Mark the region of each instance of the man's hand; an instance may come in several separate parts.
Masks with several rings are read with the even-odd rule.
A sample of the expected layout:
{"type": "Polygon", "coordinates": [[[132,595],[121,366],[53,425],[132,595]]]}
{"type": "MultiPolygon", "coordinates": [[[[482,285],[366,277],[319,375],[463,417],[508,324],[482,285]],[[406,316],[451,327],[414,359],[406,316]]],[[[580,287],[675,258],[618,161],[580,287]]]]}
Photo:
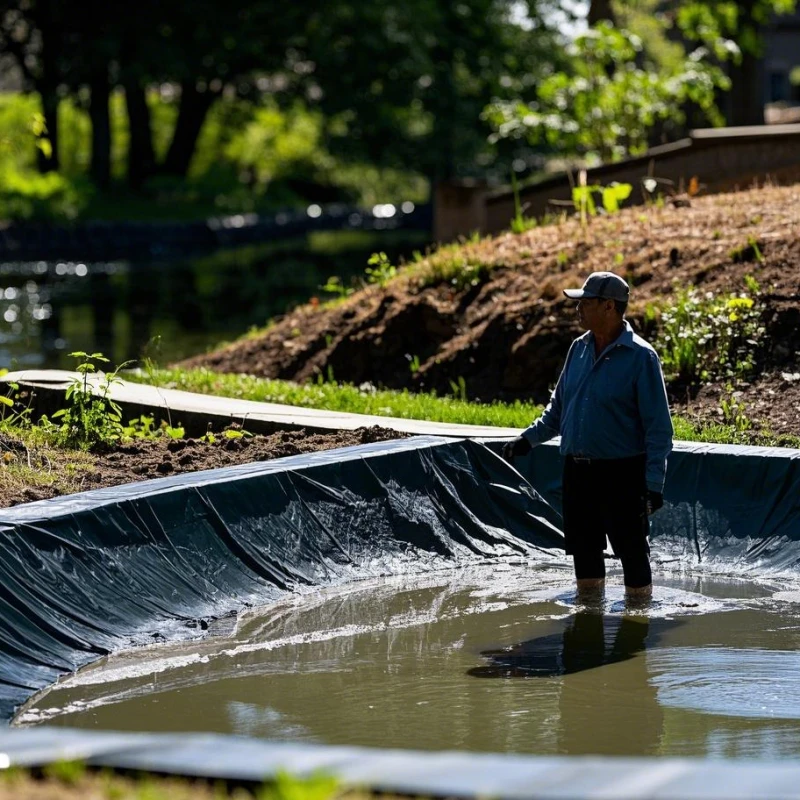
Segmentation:
{"type": "Polygon", "coordinates": [[[646,503],[647,505],[647,510],[648,516],[652,514],[663,506],[663,494],[652,490],[648,490],[646,503]]]}
{"type": "Polygon", "coordinates": [[[523,436],[519,436],[503,445],[502,455],[505,460],[511,462],[514,457],[523,456],[527,454],[532,448],[531,444],[523,436]]]}

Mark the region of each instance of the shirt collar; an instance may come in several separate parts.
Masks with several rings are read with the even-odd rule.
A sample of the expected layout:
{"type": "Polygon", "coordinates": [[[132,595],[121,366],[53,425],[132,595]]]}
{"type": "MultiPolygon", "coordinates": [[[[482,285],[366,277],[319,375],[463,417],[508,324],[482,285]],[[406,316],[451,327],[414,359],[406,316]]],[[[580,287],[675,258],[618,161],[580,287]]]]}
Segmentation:
{"type": "MultiPolygon", "coordinates": [[[[634,332],[628,320],[624,319],[622,331],[616,340],[609,345],[609,348],[618,345],[626,346],[630,348],[634,348],[634,332]]],[[[587,331],[587,333],[583,335],[584,343],[587,346],[594,343],[594,335],[590,332],[587,331]]]]}

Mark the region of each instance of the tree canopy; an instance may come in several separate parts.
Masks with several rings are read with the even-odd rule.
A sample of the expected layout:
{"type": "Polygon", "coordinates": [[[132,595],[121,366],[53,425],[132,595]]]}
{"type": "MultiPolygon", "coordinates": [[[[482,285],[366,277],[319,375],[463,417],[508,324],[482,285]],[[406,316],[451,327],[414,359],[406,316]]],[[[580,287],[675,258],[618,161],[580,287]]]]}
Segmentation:
{"type": "MultiPolygon", "coordinates": [[[[343,163],[413,171],[434,181],[467,175],[506,174],[509,161],[519,152],[595,153],[604,159],[642,150],[655,132],[679,131],[686,112],[701,112],[714,123],[723,120],[715,102],[731,83],[745,94],[752,59],[759,57],[760,29],[772,14],[794,9],[795,0],[630,0],[594,0],[589,9],[590,29],[572,40],[557,28],[572,5],[560,0],[403,0],[331,0],[325,4],[268,0],[178,0],[168,3],[147,0],[120,6],[93,0],[71,5],[51,0],[1,0],[0,5],[0,55],[15,62],[25,89],[41,100],[38,165],[42,172],[58,170],[65,155],[60,146],[59,109],[66,100],[88,115],[91,152],[88,167],[93,183],[103,189],[115,179],[115,97],[124,96],[126,180],[136,190],[154,178],[182,180],[190,173],[198,142],[213,123],[219,142],[218,153],[238,164],[244,179],[255,185],[281,170],[275,143],[343,163]],[[156,135],[154,94],[173,111],[168,142],[156,135]]],[[[739,102],[736,123],[758,112],[739,102]]],[[[294,163],[288,150],[282,163],[294,163]]]]}

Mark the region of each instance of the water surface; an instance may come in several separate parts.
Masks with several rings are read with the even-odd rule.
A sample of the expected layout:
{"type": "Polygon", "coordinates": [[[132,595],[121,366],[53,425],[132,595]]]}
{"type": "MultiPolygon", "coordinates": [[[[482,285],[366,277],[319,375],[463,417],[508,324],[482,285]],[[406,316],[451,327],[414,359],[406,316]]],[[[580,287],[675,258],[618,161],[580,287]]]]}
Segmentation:
{"type": "Polygon", "coordinates": [[[626,611],[620,586],[612,583],[601,608],[576,607],[564,571],[505,565],[428,576],[423,579],[392,579],[315,592],[239,619],[235,631],[203,642],[133,651],[108,659],[68,679],[26,709],[17,722],[118,730],[211,731],[317,743],[550,754],[687,755],[793,759],[800,751],[800,602],[784,585],[700,578],[662,577],[650,610],[626,611]]]}
{"type": "Polygon", "coordinates": [[[217,251],[208,255],[179,258],[104,262],[72,261],[0,262],[0,367],[23,368],[73,368],[76,361],[68,356],[71,351],[104,352],[115,363],[147,357],[164,364],[203,352],[222,341],[235,338],[314,296],[330,298],[321,288],[335,275],[346,288],[362,281],[369,256],[375,250],[385,250],[393,263],[410,258],[415,249],[424,250],[429,236],[425,232],[406,230],[377,232],[357,231],[317,232],[301,239],[217,251]]]}

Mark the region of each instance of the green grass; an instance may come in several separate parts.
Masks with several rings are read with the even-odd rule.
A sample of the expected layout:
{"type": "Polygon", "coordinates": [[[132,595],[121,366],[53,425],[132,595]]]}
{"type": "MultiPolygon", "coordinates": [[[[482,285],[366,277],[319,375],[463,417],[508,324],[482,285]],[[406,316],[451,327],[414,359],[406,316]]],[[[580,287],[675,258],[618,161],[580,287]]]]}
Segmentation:
{"type": "MultiPolygon", "coordinates": [[[[439,422],[515,428],[524,428],[541,415],[544,406],[525,402],[481,404],[429,393],[376,389],[370,385],[355,386],[330,382],[302,384],[243,375],[217,373],[206,369],[185,370],[173,369],[142,372],[125,377],[144,383],[156,383],[162,387],[255,401],[276,403],[336,411],[439,422]]],[[[766,430],[721,423],[700,423],[675,414],[673,420],[676,440],[800,448],[800,437],[774,434],[766,430]]]]}
{"type": "MultiPolygon", "coordinates": [[[[300,779],[281,772],[263,784],[249,783],[239,786],[228,785],[224,782],[144,773],[134,775],[118,774],[109,769],[99,771],[77,761],[61,761],[46,766],[40,770],[31,771],[14,765],[0,771],[0,796],[5,800],[36,798],[40,800],[167,800],[335,800],[346,797],[350,800],[370,800],[375,797],[366,790],[348,790],[340,785],[337,779],[320,772],[300,779]]],[[[390,795],[380,795],[388,800],[400,800],[390,795]]]]}
{"type": "Polygon", "coordinates": [[[411,264],[401,272],[398,278],[409,278],[418,289],[448,283],[457,291],[484,283],[497,264],[488,263],[479,255],[473,252],[469,246],[479,243],[479,238],[473,235],[466,243],[459,243],[442,246],[411,264]]]}
{"type": "Polygon", "coordinates": [[[311,408],[410,419],[501,427],[525,427],[542,413],[543,406],[525,402],[481,404],[431,393],[414,393],[407,390],[398,391],[378,389],[368,384],[357,386],[330,382],[302,384],[243,375],[223,374],[204,369],[186,370],[154,370],[125,377],[141,382],[156,383],[162,387],[262,402],[278,403],[311,408]]]}

